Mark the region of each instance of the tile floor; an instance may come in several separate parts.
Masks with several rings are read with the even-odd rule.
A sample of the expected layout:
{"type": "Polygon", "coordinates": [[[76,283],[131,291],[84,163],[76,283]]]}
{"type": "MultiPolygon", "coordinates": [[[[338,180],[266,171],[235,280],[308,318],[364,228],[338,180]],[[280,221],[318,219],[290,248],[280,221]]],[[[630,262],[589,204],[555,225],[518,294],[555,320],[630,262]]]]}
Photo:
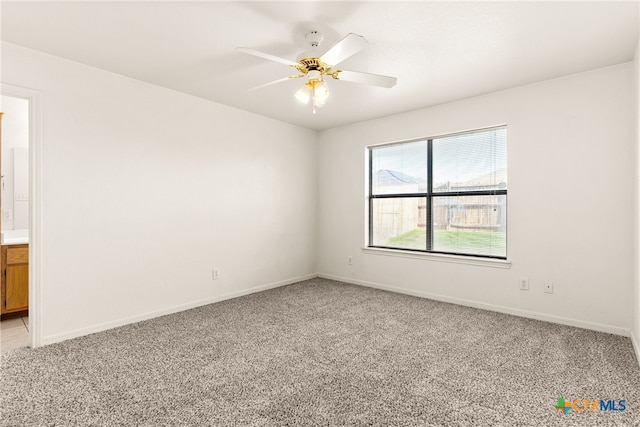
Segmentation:
{"type": "Polygon", "coordinates": [[[28,328],[29,326],[28,317],[22,317],[0,321],[0,352],[3,352],[17,348],[28,346],[30,338],[28,328]]]}

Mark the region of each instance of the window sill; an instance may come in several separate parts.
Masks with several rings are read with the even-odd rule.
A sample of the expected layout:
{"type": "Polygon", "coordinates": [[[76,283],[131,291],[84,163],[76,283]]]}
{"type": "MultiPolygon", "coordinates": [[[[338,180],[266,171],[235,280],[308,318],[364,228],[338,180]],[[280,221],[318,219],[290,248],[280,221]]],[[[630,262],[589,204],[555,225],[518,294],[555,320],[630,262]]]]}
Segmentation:
{"type": "Polygon", "coordinates": [[[487,258],[440,254],[416,252],[397,249],[387,249],[381,248],[363,247],[362,252],[366,254],[418,259],[461,264],[508,269],[511,267],[511,261],[507,260],[487,258]]]}

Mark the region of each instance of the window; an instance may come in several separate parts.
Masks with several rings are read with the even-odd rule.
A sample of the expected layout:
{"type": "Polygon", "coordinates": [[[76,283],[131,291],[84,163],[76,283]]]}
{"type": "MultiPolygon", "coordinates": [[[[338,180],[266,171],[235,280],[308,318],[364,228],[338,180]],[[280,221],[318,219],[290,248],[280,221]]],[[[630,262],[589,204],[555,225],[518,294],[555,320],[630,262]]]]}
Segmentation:
{"type": "Polygon", "coordinates": [[[451,135],[373,147],[369,147],[369,247],[476,256],[506,259],[507,181],[507,133],[506,126],[451,135]]]}

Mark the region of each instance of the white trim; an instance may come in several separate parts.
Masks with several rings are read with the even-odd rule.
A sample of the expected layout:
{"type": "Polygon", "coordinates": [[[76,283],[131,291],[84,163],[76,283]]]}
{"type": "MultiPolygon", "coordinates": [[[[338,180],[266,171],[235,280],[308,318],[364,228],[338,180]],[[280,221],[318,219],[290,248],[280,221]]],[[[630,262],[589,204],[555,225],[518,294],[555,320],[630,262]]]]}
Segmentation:
{"type": "Polygon", "coordinates": [[[389,256],[427,260],[481,266],[508,269],[511,267],[511,261],[509,260],[486,258],[466,256],[440,254],[423,252],[409,251],[394,249],[363,247],[362,252],[366,254],[389,256]]]}
{"type": "Polygon", "coordinates": [[[1,82],[0,91],[2,95],[25,99],[29,100],[29,185],[30,189],[29,204],[30,220],[29,243],[29,324],[30,344],[32,348],[40,347],[42,343],[41,334],[41,318],[40,314],[41,300],[41,273],[42,257],[41,244],[42,220],[41,209],[42,203],[41,186],[42,165],[41,161],[42,133],[43,122],[42,117],[42,94],[38,91],[1,82]]]}
{"type": "Polygon", "coordinates": [[[83,336],[150,319],[183,311],[202,306],[250,294],[299,282],[317,277],[317,273],[307,275],[236,291],[206,299],[159,310],[99,324],[55,335],[42,337],[42,344],[47,345],[83,336]]]}
{"type": "Polygon", "coordinates": [[[319,273],[318,277],[379,289],[450,303],[497,312],[559,324],[630,337],[632,332],[629,329],[557,316],[525,310],[516,309],[464,299],[419,291],[349,278],[319,273]]]}
{"type": "Polygon", "coordinates": [[[630,334],[631,341],[635,352],[637,362],[640,366],[640,340],[637,339],[635,334],[633,330],[632,330],[630,334]]]}

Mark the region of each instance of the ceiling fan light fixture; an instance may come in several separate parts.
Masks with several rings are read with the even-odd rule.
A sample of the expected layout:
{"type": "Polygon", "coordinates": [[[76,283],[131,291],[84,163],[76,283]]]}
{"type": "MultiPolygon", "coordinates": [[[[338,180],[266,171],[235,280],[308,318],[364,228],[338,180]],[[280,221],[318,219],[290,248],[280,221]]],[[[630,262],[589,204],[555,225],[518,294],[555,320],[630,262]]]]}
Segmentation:
{"type": "Polygon", "coordinates": [[[322,75],[317,71],[311,71],[308,73],[309,79],[295,94],[295,98],[300,102],[307,105],[311,100],[314,107],[320,108],[324,106],[329,96],[329,91],[326,84],[322,78],[322,75]]]}
{"type": "Polygon", "coordinates": [[[300,102],[303,104],[308,104],[312,96],[313,88],[308,84],[310,83],[305,83],[295,94],[295,98],[300,102]]]}
{"type": "Polygon", "coordinates": [[[314,106],[320,108],[324,106],[329,96],[329,91],[324,81],[322,80],[314,80],[312,84],[313,90],[313,100],[314,106]]]}

